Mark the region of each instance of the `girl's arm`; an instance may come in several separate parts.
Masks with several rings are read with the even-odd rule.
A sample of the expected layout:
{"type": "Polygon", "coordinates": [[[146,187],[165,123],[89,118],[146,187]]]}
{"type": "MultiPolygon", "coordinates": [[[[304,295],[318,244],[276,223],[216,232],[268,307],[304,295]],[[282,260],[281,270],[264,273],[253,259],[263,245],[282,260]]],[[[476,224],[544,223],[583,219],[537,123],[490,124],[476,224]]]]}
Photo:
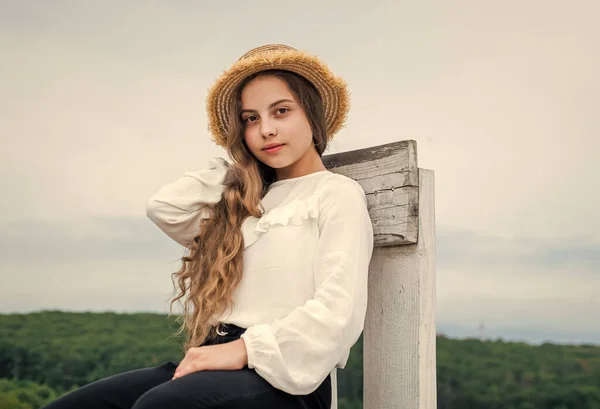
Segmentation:
{"type": "Polygon", "coordinates": [[[206,211],[202,208],[205,204],[216,203],[221,199],[224,188],[222,184],[230,164],[224,158],[215,157],[209,162],[209,166],[201,170],[193,172],[187,172],[178,179],[161,187],[159,191],[150,198],[146,208],[147,216],[166,234],[184,247],[191,247],[192,240],[199,232],[200,219],[206,217],[206,211]]]}

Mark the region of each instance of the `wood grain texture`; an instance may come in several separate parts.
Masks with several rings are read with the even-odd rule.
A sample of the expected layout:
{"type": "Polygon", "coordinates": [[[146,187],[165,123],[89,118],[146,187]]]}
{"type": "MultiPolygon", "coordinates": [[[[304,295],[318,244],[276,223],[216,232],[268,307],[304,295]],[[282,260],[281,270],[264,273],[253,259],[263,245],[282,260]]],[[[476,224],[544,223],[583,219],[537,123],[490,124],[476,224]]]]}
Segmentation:
{"type": "Polygon", "coordinates": [[[419,299],[419,334],[418,338],[419,389],[419,402],[418,409],[437,409],[436,350],[436,258],[435,231],[435,194],[434,171],[420,169],[420,215],[419,230],[423,236],[417,245],[419,253],[420,288],[419,299]]]}
{"type": "Polygon", "coordinates": [[[331,404],[330,409],[338,409],[338,397],[337,376],[337,368],[334,368],[332,372],[330,374],[331,378],[332,396],[331,404]]]}
{"type": "Polygon", "coordinates": [[[369,301],[364,333],[364,393],[363,408],[368,409],[436,409],[435,303],[434,176],[432,171],[420,170],[419,175],[418,229],[418,239],[417,244],[376,247],[370,266],[369,279],[369,301]]]}
{"type": "Polygon", "coordinates": [[[326,168],[335,173],[342,174],[355,180],[361,185],[366,194],[367,204],[373,225],[374,230],[375,246],[379,247],[412,244],[416,243],[418,238],[418,186],[419,188],[416,141],[406,140],[357,150],[322,156],[326,168]]]}

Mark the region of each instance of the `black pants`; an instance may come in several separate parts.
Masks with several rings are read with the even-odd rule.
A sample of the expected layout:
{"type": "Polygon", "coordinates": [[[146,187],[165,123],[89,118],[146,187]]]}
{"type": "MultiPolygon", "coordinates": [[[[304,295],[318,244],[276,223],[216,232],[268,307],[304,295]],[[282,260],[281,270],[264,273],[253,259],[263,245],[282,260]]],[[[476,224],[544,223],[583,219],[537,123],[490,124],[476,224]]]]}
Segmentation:
{"type": "MultiPolygon", "coordinates": [[[[105,378],[84,386],[47,405],[42,409],[203,409],[235,409],[239,408],[282,409],[331,409],[331,380],[329,376],[314,392],[308,395],[291,395],[275,388],[258,375],[254,370],[246,367],[240,370],[228,371],[200,371],[172,380],[177,364],[173,362],[167,362],[160,366],[134,370],[105,378]]],[[[245,330],[229,324],[225,329],[228,334],[206,343],[206,345],[230,342],[239,338],[245,330]]]]}

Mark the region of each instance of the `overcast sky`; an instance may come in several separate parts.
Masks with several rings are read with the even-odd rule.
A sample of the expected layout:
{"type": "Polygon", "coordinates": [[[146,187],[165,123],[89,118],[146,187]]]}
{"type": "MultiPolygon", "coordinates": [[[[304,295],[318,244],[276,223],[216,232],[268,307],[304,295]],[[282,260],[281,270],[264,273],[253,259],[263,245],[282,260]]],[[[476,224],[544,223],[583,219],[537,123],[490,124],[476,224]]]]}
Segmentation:
{"type": "Polygon", "coordinates": [[[409,139],[417,140],[419,166],[436,171],[437,284],[438,330],[453,336],[478,335],[483,322],[487,336],[542,341],[599,343],[600,287],[600,164],[600,50],[599,1],[493,1],[459,0],[450,2],[262,1],[224,3],[220,1],[0,1],[0,189],[0,312],[23,312],[41,309],[139,311],[165,311],[172,288],[169,274],[178,269],[182,249],[163,235],[145,216],[146,201],[162,185],[227,153],[210,141],[206,128],[204,99],[213,79],[248,49],[267,43],[283,43],[315,53],[348,82],[353,97],[348,126],[338,134],[326,153],[335,153],[409,139]]]}

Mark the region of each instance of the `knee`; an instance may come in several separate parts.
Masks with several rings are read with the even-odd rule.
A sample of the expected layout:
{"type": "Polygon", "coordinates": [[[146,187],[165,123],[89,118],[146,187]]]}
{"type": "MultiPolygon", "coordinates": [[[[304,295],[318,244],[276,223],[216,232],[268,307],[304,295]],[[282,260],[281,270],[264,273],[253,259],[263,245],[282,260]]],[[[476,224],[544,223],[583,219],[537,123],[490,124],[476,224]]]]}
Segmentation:
{"type": "Polygon", "coordinates": [[[168,385],[162,385],[149,390],[139,398],[137,400],[131,409],[154,409],[177,408],[182,408],[191,407],[191,403],[185,401],[185,400],[181,393],[177,393],[174,389],[166,387],[168,385]]]}

